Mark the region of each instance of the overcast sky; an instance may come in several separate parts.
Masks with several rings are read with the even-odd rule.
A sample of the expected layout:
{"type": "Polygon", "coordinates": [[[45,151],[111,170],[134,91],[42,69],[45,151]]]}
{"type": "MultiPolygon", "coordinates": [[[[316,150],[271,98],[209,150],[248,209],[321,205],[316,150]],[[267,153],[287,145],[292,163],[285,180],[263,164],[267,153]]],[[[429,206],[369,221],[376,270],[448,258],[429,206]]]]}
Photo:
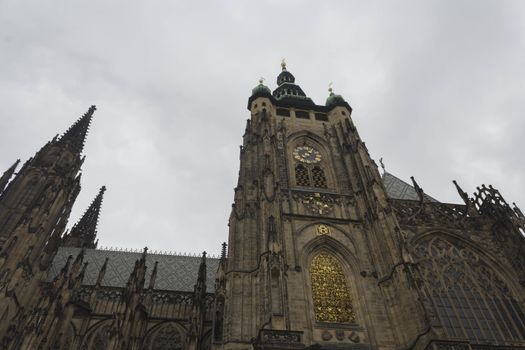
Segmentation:
{"type": "Polygon", "coordinates": [[[388,171],[407,181],[412,174],[427,193],[444,202],[461,202],[450,180],[455,179],[471,194],[482,182],[499,188],[507,200],[525,208],[525,166],[523,160],[525,120],[525,1],[516,1],[276,1],[86,1],[0,0],[0,173],[20,157],[24,161],[55,135],[64,131],[93,103],[98,106],[87,141],[81,191],[69,223],[76,221],[103,184],[107,187],[99,228],[100,245],[133,248],[147,247],[178,252],[220,252],[220,242],[227,240],[227,225],[239,164],[239,145],[248,115],[247,99],[261,75],[273,90],[283,56],[302,89],[318,104],[324,104],[329,82],[354,108],[353,118],[374,159],[383,157],[388,171]]]}

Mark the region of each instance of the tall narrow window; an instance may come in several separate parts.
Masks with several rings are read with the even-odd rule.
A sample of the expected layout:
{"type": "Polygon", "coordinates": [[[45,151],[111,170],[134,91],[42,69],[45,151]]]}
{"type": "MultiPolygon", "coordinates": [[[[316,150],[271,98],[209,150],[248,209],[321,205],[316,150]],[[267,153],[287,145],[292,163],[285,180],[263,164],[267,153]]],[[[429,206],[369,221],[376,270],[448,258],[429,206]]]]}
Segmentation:
{"type": "Polygon", "coordinates": [[[298,186],[310,186],[310,183],[308,171],[305,166],[304,166],[300,164],[296,166],[295,170],[296,182],[298,186]]]}
{"type": "Polygon", "coordinates": [[[315,187],[322,188],[326,188],[327,186],[326,178],[324,172],[320,167],[316,166],[312,169],[312,174],[313,186],[315,187]]]}
{"type": "Polygon", "coordinates": [[[343,271],[336,258],[326,253],[322,252],[317,255],[313,258],[309,268],[312,290],[313,302],[316,320],[321,322],[342,323],[351,323],[355,322],[355,314],[352,306],[352,302],[351,298],[343,271]]]}

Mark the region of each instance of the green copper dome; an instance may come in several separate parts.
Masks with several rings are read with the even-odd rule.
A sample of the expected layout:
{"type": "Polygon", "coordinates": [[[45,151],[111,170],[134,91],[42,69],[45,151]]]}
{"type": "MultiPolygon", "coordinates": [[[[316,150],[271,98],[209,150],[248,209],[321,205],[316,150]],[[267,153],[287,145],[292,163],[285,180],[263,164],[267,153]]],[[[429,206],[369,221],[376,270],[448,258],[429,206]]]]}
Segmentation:
{"type": "Polygon", "coordinates": [[[332,108],[338,106],[345,106],[348,104],[347,103],[341,95],[335,94],[333,92],[331,88],[329,89],[330,93],[330,94],[325,103],[326,107],[332,108]]]}
{"type": "Polygon", "coordinates": [[[252,96],[257,94],[264,95],[271,95],[271,91],[268,87],[263,84],[263,79],[259,80],[259,85],[258,85],[252,89],[252,96]]]}

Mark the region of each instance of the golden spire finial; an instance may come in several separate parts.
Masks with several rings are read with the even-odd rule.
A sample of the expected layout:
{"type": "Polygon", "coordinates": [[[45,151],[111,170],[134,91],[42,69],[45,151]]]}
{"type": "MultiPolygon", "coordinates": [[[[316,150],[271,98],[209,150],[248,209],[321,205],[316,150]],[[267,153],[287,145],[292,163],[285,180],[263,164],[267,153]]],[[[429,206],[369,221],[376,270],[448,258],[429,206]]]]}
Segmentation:
{"type": "Polygon", "coordinates": [[[281,63],[282,70],[286,70],[286,62],[285,58],[282,58],[281,63]]]}
{"type": "Polygon", "coordinates": [[[333,87],[333,82],[330,82],[328,86],[329,86],[328,90],[330,94],[333,94],[333,90],[332,85],[333,87]]]}

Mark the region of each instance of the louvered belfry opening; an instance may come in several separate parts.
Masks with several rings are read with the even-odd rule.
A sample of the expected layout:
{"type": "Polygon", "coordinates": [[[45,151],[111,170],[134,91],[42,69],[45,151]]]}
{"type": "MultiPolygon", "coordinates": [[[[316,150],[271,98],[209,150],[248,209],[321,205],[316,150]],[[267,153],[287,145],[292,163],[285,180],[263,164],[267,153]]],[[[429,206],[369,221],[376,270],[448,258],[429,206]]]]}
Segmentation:
{"type": "Polygon", "coordinates": [[[310,186],[310,181],[308,171],[306,167],[301,164],[300,164],[296,166],[295,170],[296,182],[298,186],[310,186]]]}
{"type": "Polygon", "coordinates": [[[301,186],[319,188],[327,188],[327,181],[324,170],[319,166],[307,167],[299,163],[295,168],[295,174],[296,182],[297,186],[301,186]]]}
{"type": "Polygon", "coordinates": [[[313,185],[314,187],[323,188],[327,188],[327,183],[325,175],[323,169],[318,166],[315,166],[312,170],[312,175],[313,185]]]}

